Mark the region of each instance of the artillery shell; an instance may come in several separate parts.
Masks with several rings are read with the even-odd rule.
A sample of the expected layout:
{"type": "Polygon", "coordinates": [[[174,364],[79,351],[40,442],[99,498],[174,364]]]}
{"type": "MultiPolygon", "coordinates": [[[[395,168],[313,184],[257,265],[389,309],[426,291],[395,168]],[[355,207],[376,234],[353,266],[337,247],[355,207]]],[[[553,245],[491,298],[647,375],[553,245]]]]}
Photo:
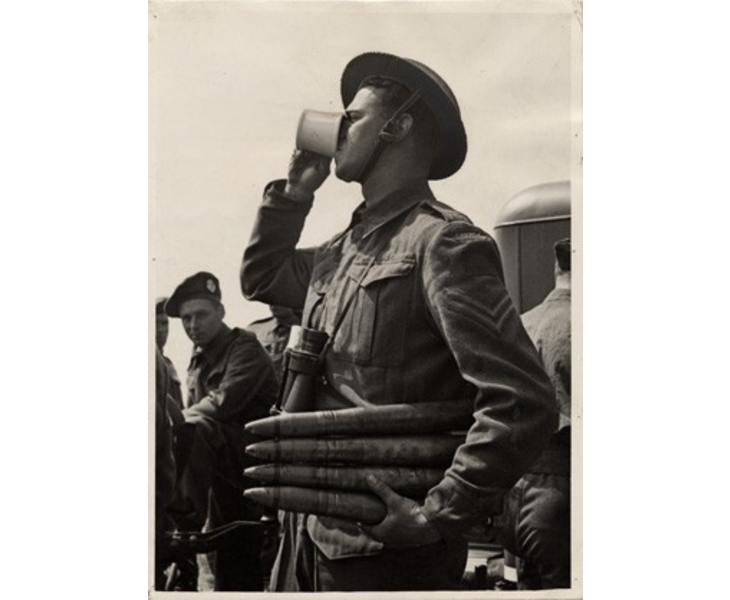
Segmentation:
{"type": "Polygon", "coordinates": [[[401,495],[422,496],[443,478],[444,469],[409,467],[348,466],[332,467],[325,467],[310,465],[284,464],[266,464],[248,468],[243,472],[246,476],[265,484],[289,486],[300,486],[312,488],[337,489],[369,491],[366,479],[368,474],[374,475],[401,495]]]}
{"type": "Polygon", "coordinates": [[[246,446],[246,453],[261,460],[279,463],[310,463],[322,466],[341,464],[404,466],[444,467],[450,465],[456,450],[464,441],[464,435],[429,435],[419,436],[362,437],[354,438],[297,438],[262,441],[246,446]]]}
{"type": "Polygon", "coordinates": [[[302,487],[278,486],[261,488],[251,488],[244,491],[244,496],[268,507],[295,512],[335,517],[368,524],[375,524],[383,520],[387,512],[386,508],[383,502],[373,494],[310,489],[302,487]]]}
{"type": "Polygon", "coordinates": [[[473,400],[458,400],[445,402],[431,402],[416,404],[397,404],[295,413],[287,413],[250,422],[245,427],[250,433],[262,437],[308,437],[347,434],[365,435],[370,434],[398,434],[440,432],[468,429],[473,422],[473,400]]]}

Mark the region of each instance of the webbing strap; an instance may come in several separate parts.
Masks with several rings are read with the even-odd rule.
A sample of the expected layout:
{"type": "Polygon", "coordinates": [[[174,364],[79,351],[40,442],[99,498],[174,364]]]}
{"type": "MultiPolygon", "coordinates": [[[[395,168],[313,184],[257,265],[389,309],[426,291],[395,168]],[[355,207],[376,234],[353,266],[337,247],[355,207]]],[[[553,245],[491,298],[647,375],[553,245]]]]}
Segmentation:
{"type": "Polygon", "coordinates": [[[383,126],[378,136],[376,144],[367,162],[355,180],[363,181],[365,177],[372,169],[379,159],[384,147],[384,142],[381,134],[388,133],[390,128],[401,115],[418,101],[421,96],[420,91],[414,91],[411,95],[394,113],[383,126]]]}

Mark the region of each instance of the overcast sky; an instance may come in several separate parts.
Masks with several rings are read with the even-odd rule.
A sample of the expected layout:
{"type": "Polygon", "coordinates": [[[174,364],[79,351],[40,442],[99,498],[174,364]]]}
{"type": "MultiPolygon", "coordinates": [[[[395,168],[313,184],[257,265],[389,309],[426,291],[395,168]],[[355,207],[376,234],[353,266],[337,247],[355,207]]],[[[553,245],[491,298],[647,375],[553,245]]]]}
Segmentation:
{"type": "MultiPolygon", "coordinates": [[[[571,60],[581,43],[581,32],[569,2],[557,0],[537,2],[409,2],[405,3],[153,2],[150,9],[150,218],[151,296],[168,295],[182,279],[200,270],[210,270],[220,278],[229,326],[242,326],[269,313],[263,305],[247,302],[239,292],[238,269],[265,183],[285,176],[299,115],[303,109],[340,110],[339,79],[346,62],[361,52],[383,51],[418,60],[433,68],[447,81],[459,101],[470,145],[465,164],[455,176],[432,184],[438,198],[469,215],[475,223],[491,233],[500,208],[520,190],[545,182],[571,179],[580,160],[580,147],[570,141],[580,132],[579,79],[571,60]]],[[[302,245],[318,244],[345,227],[360,198],[358,184],[346,184],[331,176],[320,191],[302,237],[302,245]]],[[[191,347],[177,319],[172,320],[167,352],[182,375],[186,367],[191,347]]]]}

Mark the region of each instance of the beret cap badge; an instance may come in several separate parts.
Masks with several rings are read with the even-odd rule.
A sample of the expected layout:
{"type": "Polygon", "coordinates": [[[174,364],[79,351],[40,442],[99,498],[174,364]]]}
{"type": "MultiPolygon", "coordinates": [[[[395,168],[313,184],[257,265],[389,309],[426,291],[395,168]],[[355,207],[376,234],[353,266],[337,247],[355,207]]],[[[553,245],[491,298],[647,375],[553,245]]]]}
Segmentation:
{"type": "Polygon", "coordinates": [[[165,304],[164,309],[166,314],[171,317],[180,317],[180,311],[182,304],[188,300],[197,299],[205,299],[220,303],[221,297],[221,291],[220,284],[216,276],[209,272],[199,272],[187,278],[180,284],[179,284],[165,304]]]}

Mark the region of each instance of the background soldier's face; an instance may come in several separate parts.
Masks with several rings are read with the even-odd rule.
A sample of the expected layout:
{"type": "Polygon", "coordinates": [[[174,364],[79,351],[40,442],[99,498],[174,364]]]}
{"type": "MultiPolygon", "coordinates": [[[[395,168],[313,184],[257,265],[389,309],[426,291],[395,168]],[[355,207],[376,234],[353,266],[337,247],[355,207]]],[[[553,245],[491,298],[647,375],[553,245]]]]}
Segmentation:
{"type": "Polygon", "coordinates": [[[204,346],[211,342],[221,328],[223,316],[223,307],[220,305],[205,299],[192,299],[182,303],[180,310],[180,315],[184,329],[192,342],[197,346],[204,346]]]}
{"type": "Polygon", "coordinates": [[[166,344],[169,332],[169,321],[168,317],[164,314],[156,314],[156,344],[159,349],[162,350],[166,344]]]}

